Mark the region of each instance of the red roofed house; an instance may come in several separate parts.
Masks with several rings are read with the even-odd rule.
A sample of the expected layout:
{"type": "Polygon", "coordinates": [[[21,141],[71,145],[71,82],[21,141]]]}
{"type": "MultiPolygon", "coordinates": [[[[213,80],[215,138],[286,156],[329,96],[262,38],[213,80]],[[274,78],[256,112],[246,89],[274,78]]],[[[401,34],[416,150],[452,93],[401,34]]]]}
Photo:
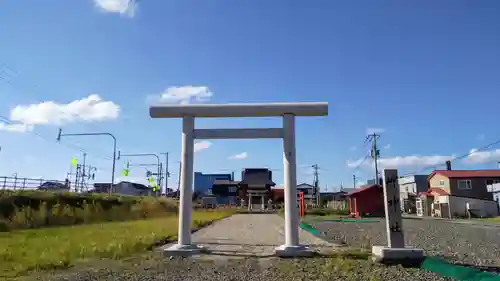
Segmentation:
{"type": "Polygon", "coordinates": [[[352,191],[347,195],[349,204],[350,215],[355,217],[364,216],[384,216],[384,209],[383,188],[379,185],[365,185],[352,191]]]}
{"type": "Polygon", "coordinates": [[[500,170],[435,170],[428,176],[429,188],[426,192],[421,192],[417,202],[417,215],[424,216],[423,215],[450,218],[468,216],[469,214],[484,217],[496,216],[499,214],[498,203],[493,200],[493,194],[488,192],[487,185],[494,183],[500,183],[500,170]]]}

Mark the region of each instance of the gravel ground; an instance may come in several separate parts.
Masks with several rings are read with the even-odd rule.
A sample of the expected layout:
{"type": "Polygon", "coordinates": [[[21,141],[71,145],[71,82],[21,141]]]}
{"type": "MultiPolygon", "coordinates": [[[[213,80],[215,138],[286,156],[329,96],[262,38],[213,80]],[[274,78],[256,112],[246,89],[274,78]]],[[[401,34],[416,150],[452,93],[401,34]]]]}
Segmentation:
{"type": "Polygon", "coordinates": [[[430,272],[399,267],[386,267],[371,262],[365,259],[323,258],[300,259],[296,260],[272,258],[251,258],[232,260],[201,261],[193,259],[184,259],[178,258],[170,260],[155,256],[151,256],[147,258],[142,257],[119,262],[115,261],[107,261],[71,269],[63,273],[33,277],[26,280],[55,281],[88,281],[92,280],[107,281],[134,280],[140,281],[170,280],[201,281],[215,280],[220,281],[226,280],[263,281],[274,281],[305,280],[309,281],[320,280],[336,281],[345,280],[389,281],[410,280],[423,281],[434,280],[438,281],[451,279],[441,278],[430,272]]]}
{"type": "MultiPolygon", "coordinates": [[[[500,262],[500,228],[498,227],[475,224],[462,224],[439,220],[430,220],[404,219],[403,224],[406,245],[423,248],[428,256],[438,256],[443,257],[452,262],[459,264],[467,264],[476,266],[481,268],[488,267],[488,271],[494,271],[499,272],[500,262]]],[[[322,237],[334,243],[346,244],[353,247],[369,248],[373,245],[386,245],[385,221],[381,220],[380,222],[374,223],[345,223],[317,221],[310,224],[322,233],[322,237]]]]}
{"type": "MultiPolygon", "coordinates": [[[[284,220],[276,215],[236,215],[218,222],[193,234],[193,241],[206,246],[211,254],[188,258],[165,258],[158,252],[119,261],[104,260],[91,262],[54,274],[33,276],[26,280],[55,281],[118,280],[139,280],[143,281],[168,280],[202,281],[215,280],[275,281],[282,280],[327,280],[331,281],[342,280],[396,281],[403,280],[450,280],[436,276],[433,272],[395,266],[384,266],[371,262],[367,253],[336,247],[331,247],[330,257],[317,257],[305,259],[281,259],[269,256],[277,245],[284,243],[284,220]]],[[[327,248],[332,245],[302,230],[300,236],[301,242],[321,248],[327,248]]]]}

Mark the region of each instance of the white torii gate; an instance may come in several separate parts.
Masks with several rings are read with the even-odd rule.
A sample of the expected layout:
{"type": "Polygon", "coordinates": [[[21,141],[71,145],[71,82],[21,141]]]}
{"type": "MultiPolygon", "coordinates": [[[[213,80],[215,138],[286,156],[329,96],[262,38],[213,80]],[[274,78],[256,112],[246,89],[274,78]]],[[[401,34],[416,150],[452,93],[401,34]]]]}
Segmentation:
{"type": "Polygon", "coordinates": [[[282,138],[284,146],[284,182],[285,204],[285,244],[277,247],[275,251],[277,256],[301,256],[309,254],[308,248],[299,244],[299,222],[297,204],[296,175],[295,119],[296,116],[328,116],[328,102],[304,102],[302,103],[236,104],[230,104],[160,105],[150,107],[150,117],[155,118],[183,118],[182,135],[179,223],[178,241],[176,245],[165,250],[172,255],[192,255],[200,252],[202,248],[192,243],[191,236],[193,178],[194,144],[194,139],[238,139],[261,138],[282,138]],[[276,117],[283,116],[283,128],[230,129],[195,129],[194,118],[199,117],[203,118],[240,117],[276,117]]]}

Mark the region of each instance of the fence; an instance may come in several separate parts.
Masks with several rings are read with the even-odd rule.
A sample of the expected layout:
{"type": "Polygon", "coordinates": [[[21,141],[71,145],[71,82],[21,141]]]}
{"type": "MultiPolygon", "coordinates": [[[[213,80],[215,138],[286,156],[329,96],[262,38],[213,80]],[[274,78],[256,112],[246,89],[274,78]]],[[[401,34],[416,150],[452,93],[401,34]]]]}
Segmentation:
{"type": "Polygon", "coordinates": [[[347,210],[348,208],[348,204],[347,200],[342,200],[336,201],[338,200],[332,200],[334,201],[330,201],[327,203],[327,207],[331,209],[338,210],[347,210]]]}
{"type": "Polygon", "coordinates": [[[8,177],[4,176],[0,178],[0,190],[6,190],[4,189],[13,190],[28,190],[45,189],[57,187],[62,188],[67,185],[65,181],[52,180],[38,179],[26,178],[12,177],[8,177]]]}

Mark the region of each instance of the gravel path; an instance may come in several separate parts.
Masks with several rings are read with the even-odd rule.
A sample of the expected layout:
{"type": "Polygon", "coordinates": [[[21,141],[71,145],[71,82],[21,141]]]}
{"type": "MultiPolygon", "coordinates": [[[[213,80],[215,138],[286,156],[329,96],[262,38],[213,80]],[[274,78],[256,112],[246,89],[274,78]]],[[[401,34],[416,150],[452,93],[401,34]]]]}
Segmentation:
{"type": "MultiPolygon", "coordinates": [[[[192,236],[192,241],[197,244],[201,245],[210,252],[209,258],[226,257],[266,257],[273,256],[276,247],[285,243],[284,222],[283,218],[275,214],[238,214],[216,222],[211,225],[196,232],[192,236]]],[[[335,250],[335,245],[318,238],[300,228],[299,233],[300,243],[308,245],[314,250],[321,251],[335,250]]]]}
{"type": "Polygon", "coordinates": [[[439,277],[430,272],[398,267],[386,267],[363,260],[346,260],[338,258],[315,258],[294,260],[273,258],[254,258],[208,261],[202,261],[190,258],[186,259],[177,258],[171,260],[152,256],[146,259],[135,258],[131,260],[118,262],[114,261],[101,262],[84,268],[76,268],[62,274],[33,278],[29,280],[50,281],[118,281],[126,280],[143,281],[176,281],[180,280],[191,281],[222,281],[226,280],[237,281],[285,281],[296,280],[313,281],[317,280],[334,281],[397,281],[403,280],[426,281],[432,280],[434,281],[451,280],[439,277]]]}
{"type": "MultiPolygon", "coordinates": [[[[455,223],[447,221],[433,220],[404,219],[403,226],[406,244],[412,246],[423,248],[428,256],[439,256],[444,257],[455,263],[461,263],[479,266],[500,267],[500,228],[493,226],[474,224],[455,223]]],[[[323,222],[319,221],[310,223],[321,232],[323,237],[332,242],[337,243],[347,244],[354,247],[371,248],[372,245],[386,245],[385,221],[381,220],[376,223],[351,223],[323,222]]],[[[490,271],[499,270],[492,267],[490,271]]]]}

